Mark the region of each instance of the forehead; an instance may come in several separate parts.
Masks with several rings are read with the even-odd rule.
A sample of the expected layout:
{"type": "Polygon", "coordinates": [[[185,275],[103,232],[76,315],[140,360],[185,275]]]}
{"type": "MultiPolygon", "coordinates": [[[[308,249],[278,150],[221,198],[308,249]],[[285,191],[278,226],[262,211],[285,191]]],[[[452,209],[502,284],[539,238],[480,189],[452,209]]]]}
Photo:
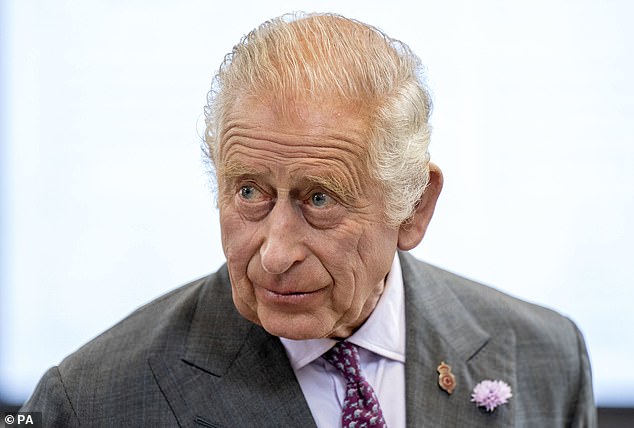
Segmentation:
{"type": "Polygon", "coordinates": [[[217,168],[221,170],[239,161],[254,159],[268,160],[274,164],[300,164],[323,160],[342,161],[350,167],[356,162],[357,166],[367,166],[369,137],[369,115],[360,107],[331,103],[299,103],[291,109],[274,103],[268,103],[252,99],[238,99],[226,115],[220,136],[217,168]]]}

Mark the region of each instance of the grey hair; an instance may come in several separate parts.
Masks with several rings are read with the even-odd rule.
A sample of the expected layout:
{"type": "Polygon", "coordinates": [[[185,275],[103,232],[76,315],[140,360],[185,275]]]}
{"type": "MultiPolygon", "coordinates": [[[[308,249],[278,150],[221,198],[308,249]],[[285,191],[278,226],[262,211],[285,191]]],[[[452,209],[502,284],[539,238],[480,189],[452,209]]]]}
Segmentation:
{"type": "Polygon", "coordinates": [[[424,71],[420,60],[406,44],[391,38],[375,27],[334,14],[291,14],[267,21],[246,35],[225,58],[213,80],[205,108],[205,120],[204,149],[209,159],[213,178],[224,119],[238,95],[267,97],[280,109],[291,109],[294,102],[299,100],[316,102],[335,101],[369,110],[368,155],[370,174],[381,185],[384,194],[386,222],[395,226],[407,221],[411,216],[429,181],[429,155],[431,99],[424,80],[424,71]]]}

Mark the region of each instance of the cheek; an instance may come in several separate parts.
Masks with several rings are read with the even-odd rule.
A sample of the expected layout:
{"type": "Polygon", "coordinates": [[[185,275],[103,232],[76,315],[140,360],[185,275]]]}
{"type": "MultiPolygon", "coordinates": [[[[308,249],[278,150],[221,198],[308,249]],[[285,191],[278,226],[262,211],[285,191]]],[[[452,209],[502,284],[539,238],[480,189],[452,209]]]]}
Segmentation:
{"type": "Polygon", "coordinates": [[[226,209],[221,209],[220,216],[222,245],[227,262],[230,278],[234,303],[239,312],[246,318],[255,323],[259,323],[256,311],[257,306],[253,289],[247,275],[247,267],[257,248],[253,243],[254,230],[252,225],[247,222],[242,221],[239,215],[226,209]]]}
{"type": "Polygon", "coordinates": [[[222,244],[233,286],[241,293],[247,292],[250,287],[250,283],[247,277],[247,269],[249,264],[259,250],[259,245],[256,239],[257,233],[257,224],[249,222],[244,222],[239,215],[228,210],[223,210],[220,215],[222,244]]]}
{"type": "Polygon", "coordinates": [[[397,231],[374,224],[366,228],[357,225],[348,229],[347,234],[339,236],[332,240],[332,244],[322,252],[322,258],[326,267],[336,280],[337,285],[334,290],[334,297],[336,305],[355,307],[363,304],[368,295],[374,292],[377,286],[389,272],[397,246],[397,231]]]}
{"type": "Polygon", "coordinates": [[[340,225],[338,228],[327,231],[314,230],[309,241],[309,246],[311,250],[319,259],[330,274],[336,277],[345,277],[351,274],[356,268],[358,251],[357,252],[362,235],[362,228],[358,225],[354,223],[340,225]]]}
{"type": "Polygon", "coordinates": [[[362,262],[358,251],[362,240],[363,230],[358,224],[351,223],[343,225],[330,233],[318,232],[319,236],[312,239],[311,250],[320,261],[323,266],[334,280],[333,296],[332,303],[337,311],[345,310],[353,305],[359,282],[363,280],[363,271],[362,262]]]}
{"type": "Polygon", "coordinates": [[[222,208],[220,211],[221,237],[223,249],[227,258],[245,255],[244,250],[248,249],[253,239],[255,231],[254,223],[244,221],[234,208],[222,208]]]}

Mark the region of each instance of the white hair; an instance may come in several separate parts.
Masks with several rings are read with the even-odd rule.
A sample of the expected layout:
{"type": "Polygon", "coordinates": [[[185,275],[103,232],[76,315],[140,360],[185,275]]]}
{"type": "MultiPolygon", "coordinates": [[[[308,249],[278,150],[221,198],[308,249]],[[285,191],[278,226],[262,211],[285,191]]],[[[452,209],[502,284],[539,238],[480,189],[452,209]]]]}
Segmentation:
{"type": "Polygon", "coordinates": [[[425,84],[421,60],[403,43],[389,37],[375,27],[334,14],[292,14],[273,19],[264,23],[246,35],[225,58],[213,81],[205,109],[205,151],[211,162],[212,169],[216,169],[217,154],[224,119],[238,95],[267,98],[282,111],[292,109],[295,101],[328,102],[338,101],[346,105],[361,107],[369,112],[368,149],[369,173],[383,187],[386,220],[389,224],[399,225],[410,218],[427,185],[429,178],[429,153],[431,100],[425,84]]]}

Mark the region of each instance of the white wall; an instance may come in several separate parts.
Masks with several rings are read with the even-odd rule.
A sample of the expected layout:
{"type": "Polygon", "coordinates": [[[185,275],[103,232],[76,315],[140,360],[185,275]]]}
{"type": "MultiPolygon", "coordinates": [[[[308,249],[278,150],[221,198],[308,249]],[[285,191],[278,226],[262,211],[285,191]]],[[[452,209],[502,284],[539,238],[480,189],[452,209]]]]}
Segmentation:
{"type": "Polygon", "coordinates": [[[428,2],[309,1],[243,2],[182,1],[9,0],[4,4],[2,61],[5,65],[2,93],[1,175],[0,348],[0,399],[24,401],[45,369],[140,305],[166,291],[217,268],[224,261],[218,240],[217,216],[206,182],[199,146],[203,106],[212,75],[223,57],[245,32],[266,19],[291,10],[333,11],[371,23],[409,44],[426,62],[435,102],[432,159],[445,170],[445,190],[425,242],[414,252],[420,257],[523,298],[552,307],[574,319],[584,331],[594,367],[596,396],[602,405],[634,405],[634,339],[633,282],[634,154],[633,3],[601,0],[508,2],[501,0],[428,2]]]}

